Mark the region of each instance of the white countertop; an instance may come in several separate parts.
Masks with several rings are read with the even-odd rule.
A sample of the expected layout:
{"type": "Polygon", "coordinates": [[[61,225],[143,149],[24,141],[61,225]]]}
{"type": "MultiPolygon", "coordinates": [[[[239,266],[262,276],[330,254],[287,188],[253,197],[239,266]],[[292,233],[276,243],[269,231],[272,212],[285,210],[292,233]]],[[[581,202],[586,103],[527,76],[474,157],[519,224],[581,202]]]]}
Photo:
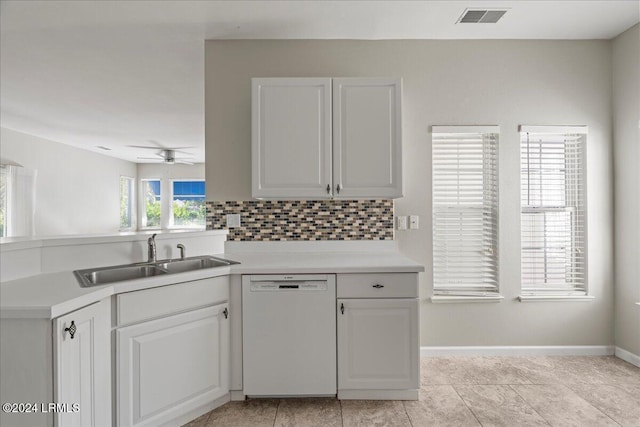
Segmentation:
{"type": "Polygon", "coordinates": [[[221,257],[239,262],[242,264],[232,266],[232,274],[252,274],[289,273],[371,273],[394,272],[419,272],[424,271],[424,267],[397,252],[369,252],[365,253],[343,252],[301,252],[295,253],[279,252],[275,253],[251,252],[243,253],[224,253],[221,257]]]}
{"type": "Polygon", "coordinates": [[[424,272],[424,267],[397,252],[370,252],[366,253],[348,252],[311,252],[289,253],[240,252],[234,253],[215,254],[215,256],[240,262],[241,264],[176,274],[164,275],[94,287],[82,288],[71,271],[43,274],[0,283],[0,318],[43,318],[52,319],[115,294],[229,274],[317,273],[371,273],[394,272],[424,272]]]}

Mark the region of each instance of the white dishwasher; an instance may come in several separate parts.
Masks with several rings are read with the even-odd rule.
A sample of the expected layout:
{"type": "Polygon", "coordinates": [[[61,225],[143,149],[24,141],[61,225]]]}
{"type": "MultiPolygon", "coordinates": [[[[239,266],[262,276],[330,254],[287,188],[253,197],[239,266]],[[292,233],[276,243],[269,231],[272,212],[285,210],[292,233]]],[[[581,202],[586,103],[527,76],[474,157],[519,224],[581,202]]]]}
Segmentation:
{"type": "Polygon", "coordinates": [[[244,394],[251,397],[318,396],[336,395],[337,390],[336,351],[336,275],[304,275],[246,275],[242,277],[243,349],[243,384],[244,394]]]}

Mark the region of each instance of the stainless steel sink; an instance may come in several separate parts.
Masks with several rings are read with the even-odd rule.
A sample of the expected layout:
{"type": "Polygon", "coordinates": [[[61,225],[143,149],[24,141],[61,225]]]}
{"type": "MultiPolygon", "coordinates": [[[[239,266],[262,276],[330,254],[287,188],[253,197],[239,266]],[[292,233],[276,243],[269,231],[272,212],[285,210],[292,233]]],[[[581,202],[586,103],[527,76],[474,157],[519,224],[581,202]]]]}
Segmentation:
{"type": "Polygon", "coordinates": [[[159,261],[154,263],[143,263],[78,270],[73,272],[82,287],[89,287],[124,281],[169,274],[174,274],[197,270],[226,266],[233,264],[238,264],[237,262],[209,256],[198,256],[181,259],[159,261]]]}
{"type": "Polygon", "coordinates": [[[101,285],[116,282],[155,276],[168,273],[166,271],[154,265],[132,265],[130,266],[124,266],[82,270],[74,271],[74,273],[79,280],[82,287],[101,285]]]}
{"type": "Polygon", "coordinates": [[[156,264],[170,273],[177,273],[196,270],[226,266],[236,263],[237,262],[211,257],[193,257],[189,258],[175,260],[171,260],[156,264]]]}

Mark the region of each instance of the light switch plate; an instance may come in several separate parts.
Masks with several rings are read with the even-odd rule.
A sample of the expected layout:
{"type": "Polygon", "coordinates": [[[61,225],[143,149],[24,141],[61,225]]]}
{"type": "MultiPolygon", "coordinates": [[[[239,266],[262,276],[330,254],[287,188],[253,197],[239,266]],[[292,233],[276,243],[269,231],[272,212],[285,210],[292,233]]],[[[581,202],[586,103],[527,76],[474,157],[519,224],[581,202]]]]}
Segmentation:
{"type": "Polygon", "coordinates": [[[411,215],[409,218],[409,228],[412,229],[419,229],[419,216],[417,215],[411,215]]]}
{"type": "Polygon", "coordinates": [[[405,230],[408,228],[407,225],[407,216],[397,216],[396,219],[397,229],[400,230],[405,230]]]}
{"type": "Polygon", "coordinates": [[[239,214],[227,214],[226,217],[226,224],[228,228],[233,228],[240,227],[241,225],[241,215],[239,214]]]}

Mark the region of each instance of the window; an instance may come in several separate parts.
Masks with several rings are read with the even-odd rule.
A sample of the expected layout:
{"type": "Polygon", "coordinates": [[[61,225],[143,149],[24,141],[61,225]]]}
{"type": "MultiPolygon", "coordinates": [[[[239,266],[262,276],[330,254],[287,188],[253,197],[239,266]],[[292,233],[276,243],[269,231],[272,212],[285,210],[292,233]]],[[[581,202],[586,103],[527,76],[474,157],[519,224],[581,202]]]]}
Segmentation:
{"type": "Polygon", "coordinates": [[[16,163],[11,162],[7,164],[0,164],[0,227],[1,237],[27,236],[31,236],[35,235],[35,198],[37,171],[26,168],[16,163]]]}
{"type": "Polygon", "coordinates": [[[133,203],[134,197],[133,186],[134,180],[130,177],[120,176],[120,229],[125,230],[134,228],[133,217],[133,203]]]}
{"type": "Polygon", "coordinates": [[[161,228],[161,181],[158,179],[141,179],[141,195],[143,198],[141,205],[141,228],[161,228]]]}
{"type": "Polygon", "coordinates": [[[498,277],[497,261],[498,257],[497,236],[498,205],[497,162],[498,126],[434,126],[432,143],[433,165],[433,268],[434,296],[475,297],[479,299],[501,298],[498,293],[498,277]]]}
{"type": "Polygon", "coordinates": [[[586,210],[584,168],[586,156],[585,151],[587,128],[582,126],[521,126],[521,271],[523,296],[547,296],[586,295],[586,210]]]}
{"type": "Polygon", "coordinates": [[[174,180],[172,183],[172,219],[173,217],[172,227],[179,228],[204,228],[206,220],[205,187],[205,182],[201,180],[174,180]]]}
{"type": "Polygon", "coordinates": [[[8,236],[7,229],[8,224],[7,217],[7,204],[8,196],[9,178],[8,167],[2,164],[0,167],[0,237],[4,237],[8,236]]]}

